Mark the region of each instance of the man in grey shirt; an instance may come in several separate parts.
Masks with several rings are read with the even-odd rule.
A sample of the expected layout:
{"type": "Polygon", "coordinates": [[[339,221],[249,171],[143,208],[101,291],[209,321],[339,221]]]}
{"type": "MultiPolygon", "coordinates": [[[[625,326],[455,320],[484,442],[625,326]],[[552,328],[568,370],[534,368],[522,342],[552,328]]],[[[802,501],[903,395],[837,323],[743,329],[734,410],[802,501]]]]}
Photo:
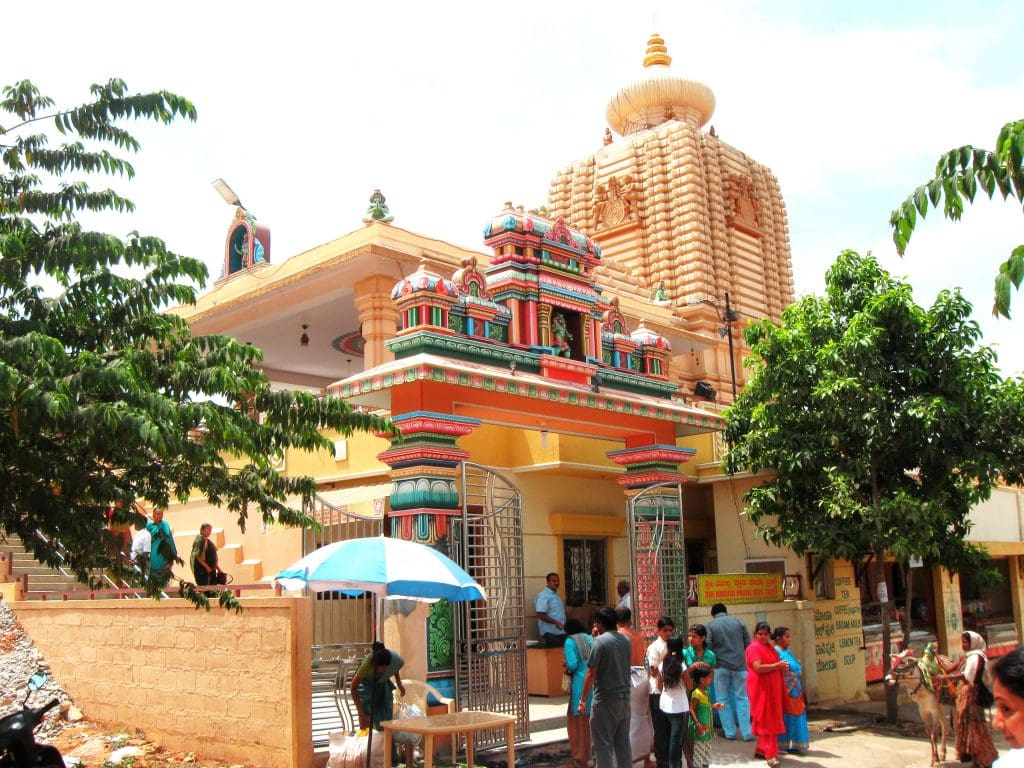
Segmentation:
{"type": "Polygon", "coordinates": [[[719,714],[725,738],[732,740],[737,737],[737,730],[744,741],[752,741],[749,700],[746,685],[746,666],[745,649],[752,642],[748,629],[742,621],[728,615],[725,604],[717,603],[711,607],[712,618],[706,625],[707,633],[706,646],[714,652],[717,660],[714,678],[715,698],[725,706],[719,714]]]}
{"type": "Polygon", "coordinates": [[[593,750],[596,760],[596,768],[631,768],[630,721],[630,678],[631,644],[630,639],[617,631],[617,617],[614,609],[605,607],[598,610],[594,618],[600,633],[594,640],[588,661],[588,669],[584,680],[579,710],[584,713],[590,690],[594,690],[590,724],[593,750]]]}

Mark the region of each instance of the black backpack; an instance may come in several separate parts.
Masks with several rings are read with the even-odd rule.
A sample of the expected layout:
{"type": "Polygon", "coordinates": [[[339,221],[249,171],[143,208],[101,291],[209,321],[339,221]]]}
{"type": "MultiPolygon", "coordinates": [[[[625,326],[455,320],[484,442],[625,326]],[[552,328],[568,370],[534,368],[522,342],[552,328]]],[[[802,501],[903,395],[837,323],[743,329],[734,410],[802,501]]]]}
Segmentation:
{"type": "Polygon", "coordinates": [[[983,657],[975,678],[976,703],[983,708],[990,708],[994,703],[994,696],[990,688],[986,685],[984,676],[987,662],[983,657]]]}

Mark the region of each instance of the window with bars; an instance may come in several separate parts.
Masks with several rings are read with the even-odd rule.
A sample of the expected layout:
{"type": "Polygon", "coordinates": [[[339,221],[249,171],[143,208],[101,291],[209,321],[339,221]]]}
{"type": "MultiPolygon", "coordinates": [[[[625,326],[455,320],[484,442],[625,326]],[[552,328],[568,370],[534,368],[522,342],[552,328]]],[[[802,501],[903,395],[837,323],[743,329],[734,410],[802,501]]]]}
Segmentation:
{"type": "Polygon", "coordinates": [[[563,540],[563,582],[568,605],[580,605],[587,603],[608,605],[607,541],[603,539],[567,538],[563,540]]]}

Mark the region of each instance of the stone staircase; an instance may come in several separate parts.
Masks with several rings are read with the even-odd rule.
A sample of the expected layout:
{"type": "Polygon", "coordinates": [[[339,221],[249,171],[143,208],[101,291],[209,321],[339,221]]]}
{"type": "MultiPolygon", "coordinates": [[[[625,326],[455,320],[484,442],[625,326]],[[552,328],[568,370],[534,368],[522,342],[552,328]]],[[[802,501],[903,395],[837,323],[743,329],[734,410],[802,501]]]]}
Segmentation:
{"type": "Polygon", "coordinates": [[[0,557],[5,557],[10,564],[8,580],[22,580],[27,575],[27,589],[32,592],[45,591],[68,591],[86,589],[72,574],[66,574],[59,569],[51,568],[38,562],[26,549],[20,538],[12,534],[4,534],[4,540],[0,540],[0,557]]]}
{"type": "MultiPolygon", "coordinates": [[[[27,592],[70,592],[88,589],[72,575],[38,563],[17,536],[4,534],[0,539],[0,581],[27,583],[27,592]]],[[[222,569],[231,575],[234,583],[245,584],[254,584],[263,580],[262,560],[245,558],[242,545],[237,543],[225,544],[224,528],[214,528],[211,538],[218,548],[218,558],[222,569]]],[[[178,568],[178,574],[188,579],[192,577],[191,566],[189,562],[192,544],[199,531],[198,530],[173,533],[179,555],[186,564],[184,569],[178,568]]],[[[97,598],[109,596],[97,595],[97,598]]]]}

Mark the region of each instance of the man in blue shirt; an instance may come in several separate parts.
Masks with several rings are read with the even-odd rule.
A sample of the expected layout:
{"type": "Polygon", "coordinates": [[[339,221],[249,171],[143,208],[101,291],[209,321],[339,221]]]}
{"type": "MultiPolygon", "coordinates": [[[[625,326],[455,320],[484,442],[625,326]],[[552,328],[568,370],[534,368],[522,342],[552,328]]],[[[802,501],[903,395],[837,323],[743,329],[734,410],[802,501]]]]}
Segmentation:
{"type": "Polygon", "coordinates": [[[541,641],[549,647],[563,647],[566,636],[564,630],[566,615],[564,605],[557,591],[560,585],[560,576],[553,572],[546,575],[546,586],[538,595],[535,601],[535,607],[538,623],[538,631],[541,641]]]}
{"type": "Polygon", "coordinates": [[[753,739],[750,716],[750,705],[746,685],[747,672],[745,650],[752,640],[745,624],[737,618],[728,615],[725,604],[717,603],[711,607],[712,618],[707,624],[706,646],[716,654],[717,666],[714,673],[714,686],[716,701],[724,703],[724,707],[719,714],[725,738],[731,740],[739,735],[745,742],[753,739]]]}

